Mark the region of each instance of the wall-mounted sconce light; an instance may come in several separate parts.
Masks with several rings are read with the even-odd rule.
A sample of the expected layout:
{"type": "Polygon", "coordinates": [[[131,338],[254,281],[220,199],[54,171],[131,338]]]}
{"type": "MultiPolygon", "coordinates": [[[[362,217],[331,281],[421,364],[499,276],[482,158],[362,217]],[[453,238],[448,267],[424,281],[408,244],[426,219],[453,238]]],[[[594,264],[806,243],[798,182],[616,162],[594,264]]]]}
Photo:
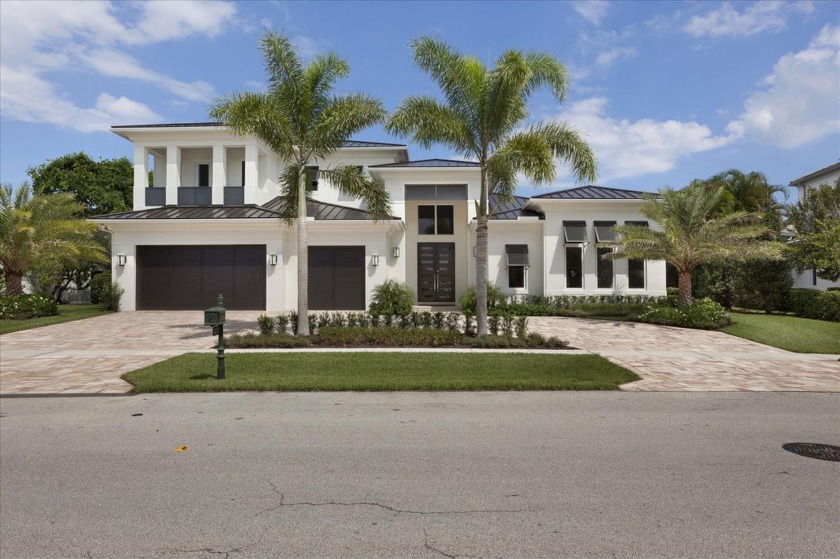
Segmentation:
{"type": "Polygon", "coordinates": [[[121,253],[117,255],[117,264],[119,267],[123,267],[126,265],[127,259],[126,255],[122,253],[121,253]]]}
{"type": "Polygon", "coordinates": [[[372,254],[371,257],[371,265],[375,267],[379,265],[379,258],[378,254],[372,254]]]}
{"type": "Polygon", "coordinates": [[[276,266],[278,261],[278,255],[275,253],[270,253],[268,256],[268,260],[270,265],[272,266],[276,266]]]}
{"type": "Polygon", "coordinates": [[[477,246],[473,246],[473,251],[472,249],[473,255],[473,257],[477,257],[477,246]]]}
{"type": "Polygon", "coordinates": [[[400,257],[400,247],[393,247],[393,252],[392,250],[393,258],[395,258],[395,259],[400,257]]]}

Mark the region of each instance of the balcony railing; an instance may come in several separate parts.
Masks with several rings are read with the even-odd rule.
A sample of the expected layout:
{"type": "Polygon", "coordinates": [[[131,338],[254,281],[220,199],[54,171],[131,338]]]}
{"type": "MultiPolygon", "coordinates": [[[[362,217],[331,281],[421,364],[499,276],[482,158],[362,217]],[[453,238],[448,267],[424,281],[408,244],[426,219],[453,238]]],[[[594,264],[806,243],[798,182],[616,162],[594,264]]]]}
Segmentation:
{"type": "Polygon", "coordinates": [[[182,187],[184,186],[178,188],[178,206],[208,206],[212,204],[212,189],[209,187],[182,187]]]}
{"type": "Polygon", "coordinates": [[[244,205],[244,187],[234,186],[224,186],[224,205],[244,205]]]}
{"type": "Polygon", "coordinates": [[[150,187],[145,189],[145,206],[164,206],[166,201],[166,191],[165,187],[150,187]]]}

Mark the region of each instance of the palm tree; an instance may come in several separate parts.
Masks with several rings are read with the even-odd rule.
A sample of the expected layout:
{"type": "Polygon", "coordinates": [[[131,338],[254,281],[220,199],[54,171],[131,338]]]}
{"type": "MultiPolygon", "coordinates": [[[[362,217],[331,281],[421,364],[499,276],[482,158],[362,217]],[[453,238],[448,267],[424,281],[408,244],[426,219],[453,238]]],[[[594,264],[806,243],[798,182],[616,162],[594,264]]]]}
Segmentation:
{"type": "MultiPolygon", "coordinates": [[[[326,157],[338,150],[351,135],[374,124],[384,121],[386,113],[380,101],[363,94],[334,95],[333,90],[336,81],[349,75],[349,65],[332,53],[319,55],[304,68],[289,39],[274,32],[267,32],[260,41],[268,78],[268,87],[265,93],[236,93],[216,100],[210,110],[211,118],[222,122],[239,135],[256,135],[287,163],[279,179],[282,219],[290,225],[296,221],[298,270],[298,335],[308,335],[308,245],[306,221],[306,167],[309,163],[326,157]]],[[[362,199],[375,219],[385,218],[390,211],[388,196],[382,185],[367,177],[355,166],[335,165],[318,172],[342,192],[362,199]]]]}
{"type": "Polygon", "coordinates": [[[80,261],[107,262],[106,250],[93,238],[98,226],[82,219],[85,207],[76,201],[72,194],[65,193],[47,194],[38,189],[33,193],[28,183],[24,183],[15,191],[10,184],[0,185],[0,261],[5,277],[7,293],[11,295],[22,293],[22,278],[25,272],[56,271],[64,267],[77,267],[80,261]]]}
{"type": "Polygon", "coordinates": [[[565,98],[567,90],[566,68],[548,54],[508,50],[497,59],[494,68],[489,68],[476,58],[458,53],[445,43],[422,36],[411,44],[416,65],[431,76],[442,90],[444,102],[425,96],[412,96],[402,102],[385,126],[389,132],[407,136],[426,149],[438,142],[478,162],[480,166],[481,189],[477,215],[476,284],[476,310],[478,335],[487,334],[488,228],[488,200],[491,193],[497,194],[502,201],[510,200],[515,191],[519,172],[536,184],[550,184],[556,177],[555,159],[559,158],[568,163],[579,180],[594,180],[597,174],[594,153],[578,132],[566,124],[538,123],[522,129],[522,123],[528,116],[527,101],[538,88],[547,87],[559,102],[565,98]]]}
{"type": "Polygon", "coordinates": [[[786,200],[789,193],[784,186],[769,184],[766,175],[760,172],[754,171],[746,173],[734,168],[719,173],[705,180],[699,180],[692,182],[693,186],[701,186],[709,190],[714,191],[720,188],[724,189],[720,211],[724,213],[736,211],[764,213],[775,219],[781,225],[780,217],[783,204],[776,200],[775,194],[782,194],[786,200]]]}
{"type": "Polygon", "coordinates": [[[678,191],[668,188],[662,190],[655,196],[649,196],[641,209],[642,213],[661,227],[657,230],[637,225],[621,225],[614,228],[619,235],[615,245],[616,251],[606,256],[613,259],[621,258],[663,260],[675,267],[678,273],[679,283],[678,306],[692,304],[692,271],[701,264],[724,261],[743,261],[751,259],[780,260],[784,249],[782,244],[761,239],[768,229],[760,214],[739,211],[721,215],[715,214],[724,196],[723,188],[712,190],[688,187],[678,191]]]}

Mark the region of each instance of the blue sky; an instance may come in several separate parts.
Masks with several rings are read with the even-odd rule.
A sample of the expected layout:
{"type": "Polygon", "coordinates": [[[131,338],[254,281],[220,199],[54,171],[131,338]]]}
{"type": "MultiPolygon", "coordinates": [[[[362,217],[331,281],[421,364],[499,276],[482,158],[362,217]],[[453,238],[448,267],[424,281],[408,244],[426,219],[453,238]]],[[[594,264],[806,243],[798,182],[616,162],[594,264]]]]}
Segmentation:
{"type": "MultiPolygon", "coordinates": [[[[351,63],[351,76],[339,84],[340,92],[363,91],[379,97],[391,110],[408,94],[438,94],[433,82],[413,66],[408,44],[412,37],[429,34],[490,63],[506,49],[537,50],[553,54],[569,68],[572,82],[568,98],[561,104],[544,92],[533,96],[530,116],[535,120],[561,120],[578,128],[598,153],[601,185],[644,190],[677,187],[729,168],[765,172],[771,182],[785,185],[795,178],[836,162],[840,156],[840,2],[293,2],[3,2],[0,9],[0,181],[16,185],[26,179],[26,168],[73,151],[84,151],[94,158],[133,157],[130,143],[107,131],[111,124],[207,121],[207,107],[217,95],[262,88],[265,76],[257,42],[264,28],[271,27],[290,36],[305,59],[332,50],[351,63]]],[[[443,146],[426,151],[410,145],[411,158],[460,157],[443,146]]],[[[359,139],[396,141],[378,128],[360,133],[359,139]]],[[[555,189],[573,185],[574,181],[560,164],[555,189]]],[[[523,182],[521,194],[535,191],[523,182]]]]}

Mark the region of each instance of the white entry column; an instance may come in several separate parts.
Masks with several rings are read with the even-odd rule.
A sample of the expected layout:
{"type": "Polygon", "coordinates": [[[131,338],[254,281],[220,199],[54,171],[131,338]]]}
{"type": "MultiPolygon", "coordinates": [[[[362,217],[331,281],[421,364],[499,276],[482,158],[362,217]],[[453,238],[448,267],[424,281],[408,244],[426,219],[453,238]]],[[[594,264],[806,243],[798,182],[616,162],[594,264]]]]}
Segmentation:
{"type": "Polygon", "coordinates": [[[256,204],[256,192],[258,180],[258,149],[256,143],[248,143],[245,147],[245,166],[244,189],[244,204],[256,204]]]}
{"type": "Polygon", "coordinates": [[[180,178],[181,162],[181,149],[177,146],[166,146],[166,205],[178,205],[178,190],[181,182],[180,178]]]}
{"type": "Polygon", "coordinates": [[[148,184],[148,151],[146,147],[138,145],[134,145],[134,176],[133,199],[133,210],[138,210],[145,209],[145,195],[148,184]]]}
{"type": "Polygon", "coordinates": [[[224,204],[224,188],[227,182],[226,171],[226,148],[222,145],[213,145],[212,182],[211,180],[212,190],[212,205],[220,205],[224,204]]]}

